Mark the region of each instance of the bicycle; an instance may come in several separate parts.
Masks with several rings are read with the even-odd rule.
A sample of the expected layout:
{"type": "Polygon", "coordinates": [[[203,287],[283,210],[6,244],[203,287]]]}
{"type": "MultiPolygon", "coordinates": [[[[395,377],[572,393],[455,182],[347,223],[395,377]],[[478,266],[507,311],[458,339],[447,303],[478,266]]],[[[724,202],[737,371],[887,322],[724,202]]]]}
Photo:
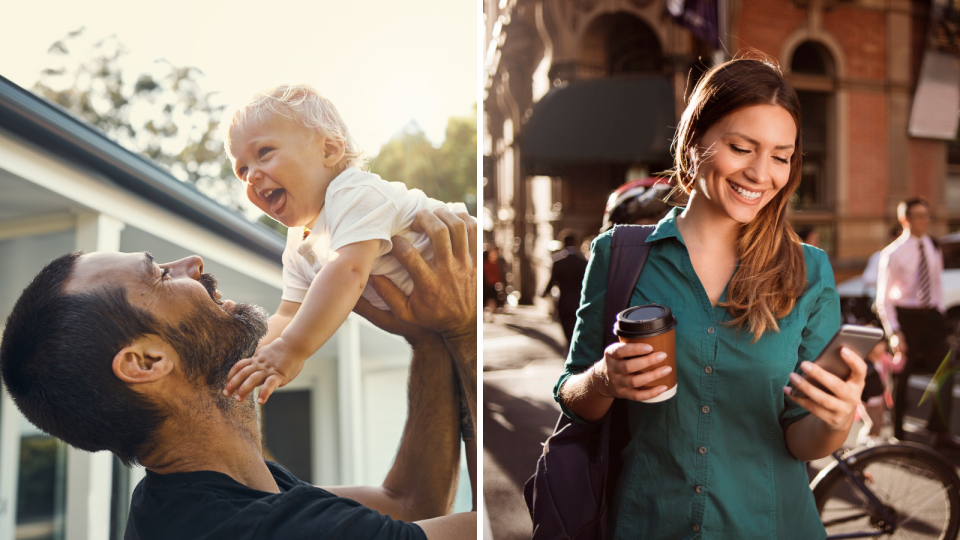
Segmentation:
{"type": "Polygon", "coordinates": [[[878,537],[904,539],[916,538],[946,540],[955,540],[960,530],[960,479],[953,464],[931,449],[914,443],[899,442],[833,453],[836,460],[821,471],[811,483],[817,508],[828,534],[828,540],[878,537]]]}

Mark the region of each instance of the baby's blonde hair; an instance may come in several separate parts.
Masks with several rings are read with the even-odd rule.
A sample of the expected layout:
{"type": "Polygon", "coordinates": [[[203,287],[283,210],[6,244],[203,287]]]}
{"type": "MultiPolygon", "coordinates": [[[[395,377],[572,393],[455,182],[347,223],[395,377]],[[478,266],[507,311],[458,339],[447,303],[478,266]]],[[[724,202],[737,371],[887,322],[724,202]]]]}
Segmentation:
{"type": "Polygon", "coordinates": [[[347,127],[333,104],[308,85],[282,85],[261,91],[234,109],[220,124],[220,133],[229,156],[230,132],[235,129],[242,133],[251,122],[261,122],[267,120],[270,113],[293,120],[302,126],[323,136],[332,138],[344,144],[344,156],[338,166],[344,169],[353,166],[366,170],[366,158],[363,152],[350,134],[347,127]]]}

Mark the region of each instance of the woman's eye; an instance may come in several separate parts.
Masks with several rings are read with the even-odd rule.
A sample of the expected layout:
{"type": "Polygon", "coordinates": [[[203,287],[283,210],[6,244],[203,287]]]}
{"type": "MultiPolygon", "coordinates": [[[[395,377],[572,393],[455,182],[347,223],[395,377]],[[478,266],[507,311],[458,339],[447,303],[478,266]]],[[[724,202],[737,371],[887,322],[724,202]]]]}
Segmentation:
{"type": "Polygon", "coordinates": [[[730,146],[732,150],[738,153],[743,154],[747,153],[750,151],[749,150],[742,148],[739,147],[731,144],[730,146]]]}
{"type": "Polygon", "coordinates": [[[779,162],[783,164],[789,164],[790,162],[790,160],[786,158],[779,157],[775,157],[774,159],[779,162]]]}

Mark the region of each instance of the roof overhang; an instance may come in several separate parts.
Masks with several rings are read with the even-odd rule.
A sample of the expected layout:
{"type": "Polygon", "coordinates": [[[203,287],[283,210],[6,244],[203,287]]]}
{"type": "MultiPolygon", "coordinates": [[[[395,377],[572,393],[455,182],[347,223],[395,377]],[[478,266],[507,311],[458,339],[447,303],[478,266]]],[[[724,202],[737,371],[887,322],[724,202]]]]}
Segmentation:
{"type": "Polygon", "coordinates": [[[59,107],[37,96],[0,76],[0,128],[66,160],[78,163],[101,174],[122,188],[192,222],[209,231],[271,260],[280,262],[285,243],[284,239],[259,224],[250,222],[238,213],[224,207],[200,192],[193,186],[180,181],[148,159],[126,150],[89,125],[59,107]]]}

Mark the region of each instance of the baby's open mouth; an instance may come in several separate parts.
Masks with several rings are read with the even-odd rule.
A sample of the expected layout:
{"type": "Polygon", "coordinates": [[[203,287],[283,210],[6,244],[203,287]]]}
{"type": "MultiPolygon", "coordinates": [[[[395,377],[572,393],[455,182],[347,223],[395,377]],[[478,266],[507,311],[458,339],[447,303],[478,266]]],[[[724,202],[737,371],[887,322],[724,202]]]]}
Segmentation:
{"type": "Polygon", "coordinates": [[[274,189],[267,190],[262,193],[262,197],[269,205],[272,212],[277,213],[281,210],[285,201],[285,189],[281,188],[276,188],[274,189]]]}

